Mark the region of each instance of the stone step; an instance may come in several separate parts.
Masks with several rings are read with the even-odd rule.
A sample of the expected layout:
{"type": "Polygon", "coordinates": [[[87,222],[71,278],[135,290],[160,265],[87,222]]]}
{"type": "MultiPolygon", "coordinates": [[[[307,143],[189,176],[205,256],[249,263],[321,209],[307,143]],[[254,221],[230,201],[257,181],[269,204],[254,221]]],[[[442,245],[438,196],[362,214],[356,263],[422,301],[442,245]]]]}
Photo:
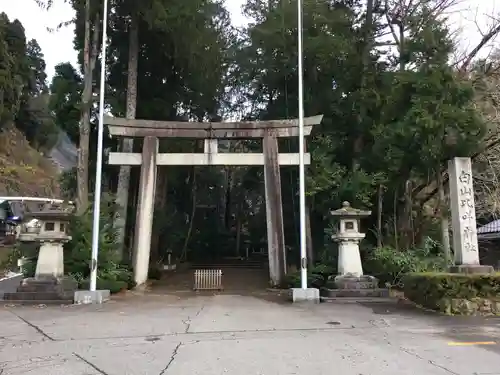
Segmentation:
{"type": "Polygon", "coordinates": [[[369,304],[373,303],[374,304],[381,303],[385,304],[389,303],[393,304],[398,302],[396,299],[388,297],[320,297],[320,301],[323,303],[332,303],[347,304],[352,303],[369,304]]]}
{"type": "Polygon", "coordinates": [[[258,262],[254,263],[238,264],[237,263],[227,264],[194,264],[190,267],[193,269],[226,269],[230,268],[237,269],[260,269],[265,267],[265,264],[258,262]]]}
{"type": "Polygon", "coordinates": [[[25,285],[29,284],[30,285],[56,285],[58,284],[58,280],[55,278],[51,278],[47,277],[47,278],[40,279],[34,278],[27,278],[23,280],[22,284],[25,285]]]}
{"type": "Polygon", "coordinates": [[[21,283],[17,289],[18,292],[27,292],[36,293],[53,292],[62,293],[66,291],[71,292],[77,289],[78,285],[76,281],[71,278],[64,277],[60,279],[40,279],[30,278],[26,279],[21,283]]]}
{"type": "Polygon", "coordinates": [[[3,298],[7,301],[32,301],[63,300],[73,299],[73,293],[45,292],[16,292],[14,293],[5,293],[3,298]]]}
{"type": "Polygon", "coordinates": [[[17,288],[17,292],[39,293],[56,292],[56,293],[60,292],[64,291],[63,290],[62,286],[58,285],[51,284],[35,283],[31,283],[27,284],[21,285],[17,288]]]}
{"type": "Polygon", "coordinates": [[[70,305],[74,304],[74,303],[73,299],[59,299],[57,300],[15,300],[3,301],[6,302],[10,302],[7,304],[14,305],[70,305]]]}
{"type": "Polygon", "coordinates": [[[334,298],[340,298],[353,297],[357,298],[362,297],[371,297],[369,298],[377,297],[381,297],[385,298],[389,297],[389,290],[381,288],[376,288],[372,289],[321,289],[321,297],[334,298]]]}

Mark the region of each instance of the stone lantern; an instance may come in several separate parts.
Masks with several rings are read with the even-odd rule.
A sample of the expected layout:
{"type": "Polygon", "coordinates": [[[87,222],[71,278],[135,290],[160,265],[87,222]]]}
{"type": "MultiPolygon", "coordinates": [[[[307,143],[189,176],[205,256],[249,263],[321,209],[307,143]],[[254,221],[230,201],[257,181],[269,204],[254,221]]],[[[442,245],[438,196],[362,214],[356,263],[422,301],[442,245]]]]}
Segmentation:
{"type": "Polygon", "coordinates": [[[71,213],[58,209],[51,209],[43,211],[30,213],[26,215],[26,219],[37,219],[37,225],[33,227],[28,227],[22,230],[19,236],[19,242],[38,242],[40,246],[35,275],[35,279],[48,278],[58,279],[64,277],[64,262],[63,247],[65,243],[71,240],[71,236],[67,235],[67,230],[71,213]]]}
{"type": "Polygon", "coordinates": [[[337,233],[332,236],[333,240],[338,243],[338,275],[363,276],[363,271],[359,247],[360,241],[365,238],[365,234],[360,232],[360,219],[371,215],[371,211],[365,211],[351,207],[349,202],[345,201],[340,209],[332,211],[331,215],[339,219],[339,221],[337,233]]]}
{"type": "Polygon", "coordinates": [[[386,291],[378,288],[378,281],[374,276],[363,275],[363,270],[359,246],[361,240],[365,238],[365,234],[360,232],[360,220],[371,215],[371,211],[356,209],[350,206],[349,202],[343,202],[342,208],[332,211],[331,215],[339,220],[337,231],[331,238],[338,243],[338,274],[334,280],[334,287],[330,289],[326,287],[322,292],[323,298],[352,297],[380,297],[386,295],[386,291]]]}
{"type": "Polygon", "coordinates": [[[47,303],[53,302],[58,303],[73,303],[74,293],[77,287],[73,280],[64,278],[64,262],[63,247],[65,243],[71,240],[71,236],[67,235],[68,224],[72,213],[58,207],[51,207],[42,211],[28,213],[25,217],[31,225],[24,225],[19,236],[19,241],[25,243],[39,243],[39,251],[35,274],[33,278],[24,279],[15,293],[8,293],[4,295],[4,299],[18,302],[47,303]]]}

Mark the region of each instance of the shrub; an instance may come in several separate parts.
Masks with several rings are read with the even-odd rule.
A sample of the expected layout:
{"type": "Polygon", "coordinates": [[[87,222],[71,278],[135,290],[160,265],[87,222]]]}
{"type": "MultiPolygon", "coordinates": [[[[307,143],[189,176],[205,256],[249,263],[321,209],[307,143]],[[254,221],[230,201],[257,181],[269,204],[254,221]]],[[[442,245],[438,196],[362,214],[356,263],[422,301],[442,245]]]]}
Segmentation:
{"type": "Polygon", "coordinates": [[[404,292],[406,297],[418,304],[428,308],[445,312],[450,303],[451,299],[471,300],[479,298],[498,298],[500,295],[500,273],[490,274],[466,274],[434,273],[413,273],[409,274],[404,277],[404,292]]]}
{"type": "Polygon", "coordinates": [[[381,283],[401,287],[403,286],[402,279],[404,275],[408,273],[429,272],[437,272],[446,270],[446,262],[442,253],[433,253],[435,246],[434,241],[427,239],[422,247],[408,250],[399,250],[389,247],[383,247],[374,249],[366,258],[364,264],[364,272],[379,279],[381,283]]]}
{"type": "Polygon", "coordinates": [[[35,243],[18,243],[13,247],[11,248],[6,259],[0,264],[0,270],[8,270],[12,271],[17,272],[19,268],[18,264],[18,260],[23,257],[27,258],[27,262],[23,265],[23,272],[25,277],[33,277],[35,274],[39,245],[35,243]]]}
{"type": "MultiPolygon", "coordinates": [[[[97,270],[98,285],[106,285],[111,286],[114,291],[122,290],[124,285],[129,288],[135,286],[133,280],[131,271],[125,266],[119,263],[119,249],[117,245],[117,234],[116,230],[113,226],[113,217],[116,207],[113,200],[108,196],[104,196],[102,200],[101,210],[100,227],[99,248],[97,270]]],[[[64,254],[65,272],[73,276],[79,283],[79,287],[84,289],[88,288],[88,282],[90,275],[90,268],[93,212],[92,207],[81,215],[73,217],[70,223],[70,232],[73,239],[65,245],[64,254]]]]}
{"type": "MultiPolygon", "coordinates": [[[[301,288],[301,276],[300,271],[297,271],[286,275],[283,286],[286,288],[301,288]]],[[[308,271],[308,286],[313,287],[319,288],[324,285],[326,280],[320,275],[316,274],[312,274],[308,271]]]]}
{"type": "MultiPolygon", "coordinates": [[[[69,228],[72,239],[65,246],[65,270],[69,273],[77,273],[88,277],[90,273],[91,248],[92,238],[93,208],[91,208],[81,215],[72,217],[69,228]]],[[[112,222],[114,209],[112,202],[108,199],[103,199],[103,203],[101,206],[100,229],[98,261],[98,269],[113,269],[119,262],[117,240],[117,234],[112,222]]]]}
{"type": "Polygon", "coordinates": [[[19,247],[19,246],[14,246],[10,247],[4,247],[1,254],[3,257],[0,262],[0,272],[5,270],[12,271],[17,271],[18,267],[17,260],[23,256],[19,247]]]}
{"type": "MultiPolygon", "coordinates": [[[[336,267],[324,264],[318,264],[313,267],[308,269],[308,286],[316,288],[321,288],[326,284],[329,277],[336,274],[336,267]]],[[[285,278],[284,287],[289,288],[296,288],[301,287],[301,274],[300,270],[289,274],[285,278]]]]}
{"type": "MultiPolygon", "coordinates": [[[[98,269],[97,276],[97,289],[109,289],[111,293],[116,293],[124,289],[131,289],[136,285],[134,281],[132,272],[127,269],[116,266],[112,269],[98,269]]],[[[90,285],[90,277],[84,275],[80,273],[69,273],[68,276],[71,276],[77,282],[80,289],[89,289],[90,285]]]]}

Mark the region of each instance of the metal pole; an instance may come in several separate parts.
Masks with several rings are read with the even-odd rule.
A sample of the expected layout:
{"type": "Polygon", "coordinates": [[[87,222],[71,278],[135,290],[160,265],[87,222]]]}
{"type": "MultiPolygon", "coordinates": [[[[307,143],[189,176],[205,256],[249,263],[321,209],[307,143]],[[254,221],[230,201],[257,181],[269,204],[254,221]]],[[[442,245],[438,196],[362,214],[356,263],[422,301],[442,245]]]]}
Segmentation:
{"type": "Polygon", "coordinates": [[[300,230],[300,243],[301,265],[301,289],[307,289],[307,259],[306,236],[306,210],[305,187],[305,177],[304,154],[305,145],[304,142],[304,109],[303,86],[303,27],[302,4],[302,0],[297,0],[298,28],[298,83],[299,129],[299,192],[300,230]]]}
{"type": "Polygon", "coordinates": [[[102,41],[101,70],[99,104],[98,138],[97,145],[96,175],[95,178],[94,202],[93,219],[92,244],[91,266],[90,287],[90,291],[96,291],[97,275],[97,263],[99,246],[100,214],[101,193],[102,175],[103,141],[104,101],[105,94],[106,62],[107,28],[108,0],[104,0],[103,9],[102,41]]]}

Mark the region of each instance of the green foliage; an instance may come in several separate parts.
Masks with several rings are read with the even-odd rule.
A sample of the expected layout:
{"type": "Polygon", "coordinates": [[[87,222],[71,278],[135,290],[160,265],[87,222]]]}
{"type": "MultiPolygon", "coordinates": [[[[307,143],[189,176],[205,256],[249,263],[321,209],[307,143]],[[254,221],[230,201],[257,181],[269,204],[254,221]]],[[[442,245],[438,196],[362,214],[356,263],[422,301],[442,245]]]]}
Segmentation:
{"type": "Polygon", "coordinates": [[[381,283],[399,287],[403,287],[403,278],[407,273],[420,272],[441,271],[446,268],[446,263],[443,254],[436,250],[437,244],[428,238],[422,247],[400,251],[390,247],[375,248],[369,253],[364,262],[364,268],[366,273],[378,278],[381,283]]]}
{"type": "Polygon", "coordinates": [[[71,170],[63,172],[59,177],[59,181],[61,190],[63,195],[65,199],[72,200],[76,195],[77,186],[76,175],[76,168],[71,169],[71,170]]]}
{"type": "Polygon", "coordinates": [[[18,269],[17,261],[22,255],[19,246],[14,246],[10,248],[6,248],[2,249],[2,259],[0,263],[0,270],[7,270],[14,271],[18,269]],[[3,255],[7,252],[8,252],[6,256],[3,255]]]}
{"type": "MultiPolygon", "coordinates": [[[[182,1],[155,0],[150,4],[136,5],[126,1],[117,2],[112,16],[115,27],[108,34],[110,42],[109,54],[116,57],[108,62],[110,74],[108,82],[114,93],[112,100],[114,113],[125,114],[127,75],[128,69],[129,20],[131,16],[138,18],[140,41],[148,41],[142,45],[139,57],[140,75],[138,75],[138,94],[137,98],[138,118],[173,120],[182,111],[194,118],[204,120],[207,115],[217,113],[220,100],[224,94],[224,83],[229,63],[227,59],[226,51],[233,36],[229,20],[229,15],[219,1],[194,0],[182,1]]],[[[83,21],[77,23],[77,38],[80,47],[83,40],[83,21]]]]}
{"type": "MultiPolygon", "coordinates": [[[[125,284],[129,286],[133,286],[131,271],[119,263],[118,250],[116,236],[117,236],[112,220],[116,209],[114,201],[110,196],[103,196],[102,201],[101,208],[99,250],[97,266],[98,272],[97,278],[99,282],[112,283],[119,286],[125,284]]],[[[87,211],[80,216],[74,216],[70,224],[70,232],[73,239],[65,245],[65,272],[74,277],[80,284],[84,285],[87,281],[90,275],[91,248],[92,230],[92,218],[93,210],[91,206],[87,211]]]]}
{"type": "Polygon", "coordinates": [[[0,85],[1,89],[0,110],[0,129],[5,123],[13,122],[25,135],[28,140],[34,147],[45,150],[51,148],[55,143],[58,131],[48,107],[48,88],[46,83],[45,60],[39,44],[34,39],[27,42],[22,24],[17,19],[11,22],[3,12],[0,16],[0,85]]]}
{"type": "MultiPolygon", "coordinates": [[[[412,222],[417,244],[426,235],[422,225],[426,219],[421,213],[421,206],[434,194],[419,194],[430,184],[429,177],[445,167],[446,160],[454,156],[468,156],[477,152],[482,143],[485,127],[475,108],[470,84],[457,75],[455,68],[447,64],[453,48],[452,38],[445,23],[428,10],[427,2],[412,5],[405,17],[405,38],[403,48],[383,52],[370,44],[370,40],[381,40],[380,30],[386,30],[385,17],[377,18],[374,25],[366,25],[365,3],[340,1],[333,4],[316,0],[304,1],[304,94],[306,115],[324,114],[322,124],[314,129],[308,141],[312,162],[307,174],[313,221],[312,226],[324,227],[329,210],[339,207],[343,200],[349,200],[354,206],[373,207],[377,199],[378,186],[383,185],[381,200],[383,221],[393,215],[397,233],[408,222],[412,222]],[[408,213],[403,210],[401,202],[408,180],[420,188],[411,190],[412,206],[408,213]]],[[[254,20],[244,31],[242,42],[236,45],[235,96],[245,109],[252,103],[250,118],[266,119],[297,117],[296,12],[294,2],[272,2],[264,4],[256,0],[248,0],[245,7],[246,14],[254,20]]],[[[297,173],[283,170],[283,204],[295,206],[297,173]]],[[[285,216],[285,226],[297,231],[297,217],[285,216]]],[[[315,235],[315,245],[322,242],[322,230],[315,235]]],[[[413,245],[401,240],[400,247],[407,248],[413,245]]],[[[375,216],[367,224],[374,225],[375,216]]]]}
{"type": "Polygon", "coordinates": [[[412,273],[404,276],[404,293],[406,297],[418,304],[428,308],[444,312],[448,312],[451,299],[473,300],[477,298],[496,299],[500,294],[500,273],[484,275],[472,274],[430,273],[412,273]]]}
{"type": "MultiPolygon", "coordinates": [[[[387,242],[408,250],[429,234],[422,208],[432,197],[433,178],[451,156],[470,156],[483,147],[484,125],[473,103],[474,90],[449,64],[453,43],[445,23],[428,10],[429,1],[416,2],[404,17],[405,39],[402,48],[378,48],[371,42],[384,43],[380,33],[388,29],[384,13],[371,25],[367,25],[365,3],[360,1],[337,1],[305,0],[304,5],[304,94],[306,115],[324,114],[323,124],[315,127],[306,144],[313,160],[307,171],[307,190],[314,249],[324,248],[325,261],[334,254],[331,238],[325,236],[329,210],[339,207],[344,199],[359,208],[380,206],[383,224],[392,221],[392,225],[382,226],[382,238],[405,233],[396,241],[387,242]],[[409,181],[411,185],[407,208],[404,194],[409,181]]],[[[111,2],[106,104],[113,115],[126,116],[127,77],[137,73],[137,118],[156,120],[210,120],[216,114],[259,120],[298,117],[296,2],[247,0],[244,10],[252,22],[238,31],[231,27],[227,12],[219,0],[154,0],[143,3],[129,0],[111,2]],[[128,72],[131,20],[137,20],[140,45],[139,72],[128,72]]],[[[154,234],[160,244],[158,251],[172,250],[176,259],[185,247],[189,257],[209,257],[224,251],[222,242],[235,248],[237,232],[253,246],[262,246],[266,231],[262,168],[205,168],[168,168],[165,184],[158,184],[157,199],[168,203],[155,211],[154,234]]],[[[73,142],[78,142],[83,76],[68,63],[57,65],[48,105],[54,116],[51,123],[65,130],[73,142]]],[[[386,247],[368,253],[367,268],[384,282],[400,284],[401,275],[407,272],[438,269],[442,266],[442,255],[425,248],[400,251],[386,247]]],[[[298,247],[298,174],[295,168],[282,168],[283,212],[287,245],[298,247]]],[[[0,77],[9,95],[16,99],[14,77],[24,77],[13,64],[17,44],[0,38],[0,77]]],[[[75,259],[86,262],[77,273],[88,267],[90,230],[88,220],[81,218],[77,226],[85,227],[85,236],[76,233],[75,259]]],[[[75,45],[82,63],[84,27],[83,1],[70,1],[75,10],[75,45]]],[[[173,139],[160,142],[161,152],[186,152],[201,151],[197,142],[173,139]]],[[[41,52],[31,45],[31,60],[34,82],[43,82],[41,52]]],[[[235,140],[226,148],[230,151],[246,152],[260,149],[260,142],[235,140]]],[[[63,177],[63,191],[73,198],[77,186],[73,171],[63,177]]],[[[295,152],[298,146],[295,139],[280,141],[280,149],[295,152]]],[[[9,100],[9,108],[19,106],[29,107],[33,100],[9,100]]],[[[117,269],[116,261],[105,256],[101,261],[106,269],[117,269]]],[[[91,22],[100,10],[99,1],[91,1],[91,22]]],[[[324,273],[309,271],[314,284],[324,279],[324,273]]],[[[104,171],[111,184],[116,181],[115,168],[104,171]]],[[[103,239],[104,253],[113,254],[111,242],[103,239]]],[[[365,224],[375,228],[375,214],[365,224]]],[[[132,174],[131,185],[136,184],[138,177],[132,174]]],[[[95,149],[90,149],[90,160],[94,160],[95,149]]],[[[28,126],[36,123],[26,116],[28,126]]],[[[93,77],[98,85],[97,68],[93,77]]],[[[94,125],[90,136],[96,135],[94,125]]]]}
{"type": "MultiPolygon", "coordinates": [[[[330,276],[336,275],[337,271],[336,267],[325,264],[318,264],[308,270],[308,286],[319,288],[323,287],[327,282],[330,276]]],[[[288,274],[285,278],[283,287],[287,288],[296,288],[301,287],[301,274],[300,270],[295,272],[288,274]]]]}
{"type": "Polygon", "coordinates": [[[6,13],[0,13],[0,85],[2,92],[0,103],[0,125],[2,126],[6,123],[15,119],[20,105],[20,98],[21,90],[19,90],[26,78],[27,71],[25,58],[26,52],[26,40],[23,28],[19,21],[10,22],[6,13]]]}
{"type": "Polygon", "coordinates": [[[36,257],[30,259],[27,263],[23,265],[23,273],[24,277],[34,277],[35,275],[37,264],[37,262],[38,256],[34,256],[36,257]]]}
{"type": "Polygon", "coordinates": [[[65,131],[73,143],[78,144],[79,140],[79,136],[80,106],[83,87],[82,79],[74,67],[69,63],[62,63],[55,66],[55,73],[50,86],[51,96],[50,94],[49,108],[54,114],[54,121],[58,127],[65,131]]]}
{"type": "Polygon", "coordinates": [[[9,270],[15,272],[19,269],[18,262],[19,259],[24,257],[27,261],[23,266],[23,273],[25,277],[33,277],[35,274],[37,260],[39,248],[39,245],[35,243],[18,243],[11,248],[9,252],[7,257],[0,263],[0,270],[9,270]]]}

